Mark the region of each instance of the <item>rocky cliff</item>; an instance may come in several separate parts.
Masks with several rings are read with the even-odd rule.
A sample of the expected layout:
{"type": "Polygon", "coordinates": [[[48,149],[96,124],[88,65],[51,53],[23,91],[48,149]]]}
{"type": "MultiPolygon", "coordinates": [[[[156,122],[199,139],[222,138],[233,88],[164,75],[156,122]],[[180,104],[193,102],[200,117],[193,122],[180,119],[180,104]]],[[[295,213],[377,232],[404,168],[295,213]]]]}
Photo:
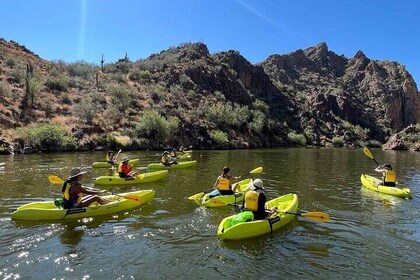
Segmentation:
{"type": "Polygon", "coordinates": [[[70,63],[46,61],[17,43],[0,40],[0,129],[4,148],[11,143],[17,143],[21,146],[29,145],[48,150],[77,149],[90,149],[99,146],[123,146],[127,148],[160,148],[166,145],[192,145],[203,148],[266,147],[313,144],[318,145],[362,145],[378,141],[383,143],[393,134],[410,125],[420,122],[420,94],[413,79],[403,66],[395,62],[369,60],[360,50],[352,59],[331,52],[325,43],[306,49],[283,55],[273,55],[255,66],[235,50],[210,54],[206,45],[201,43],[180,45],[150,56],[149,58],[133,62],[126,57],[116,62],[99,66],[83,62],[70,63]],[[55,140],[57,147],[51,147],[51,136],[45,136],[45,125],[53,125],[62,137],[55,140]]]}

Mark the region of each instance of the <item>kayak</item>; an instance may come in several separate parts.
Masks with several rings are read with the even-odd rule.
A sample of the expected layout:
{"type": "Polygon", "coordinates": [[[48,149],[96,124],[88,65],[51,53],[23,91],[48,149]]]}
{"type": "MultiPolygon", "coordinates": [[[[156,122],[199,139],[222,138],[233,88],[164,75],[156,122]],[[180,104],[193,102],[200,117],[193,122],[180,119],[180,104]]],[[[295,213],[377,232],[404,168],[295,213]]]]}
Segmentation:
{"type": "Polygon", "coordinates": [[[155,190],[142,190],[133,192],[123,193],[116,195],[111,195],[101,196],[102,198],[111,201],[103,206],[95,202],[88,207],[67,209],[59,208],[54,204],[54,201],[44,201],[28,203],[14,210],[11,215],[12,219],[19,220],[31,220],[35,221],[54,220],[61,220],[76,219],[111,214],[134,209],[150,201],[155,197],[155,190]]]}
{"type": "Polygon", "coordinates": [[[231,220],[237,215],[234,215],[224,218],[219,225],[218,230],[218,237],[222,240],[240,240],[255,237],[266,234],[279,229],[286,225],[294,219],[294,215],[285,213],[286,211],[296,213],[298,206],[298,198],[296,194],[291,193],[291,194],[284,195],[266,202],[266,208],[278,207],[276,214],[273,215],[268,218],[261,220],[257,220],[245,222],[241,222],[231,226],[231,220]]]}
{"type": "Polygon", "coordinates": [[[159,170],[161,171],[150,172],[137,175],[134,179],[128,180],[124,178],[120,178],[118,175],[110,176],[100,176],[94,179],[94,184],[97,185],[128,185],[153,182],[160,180],[164,178],[168,175],[168,170],[159,170]]]}
{"type": "Polygon", "coordinates": [[[247,179],[240,181],[233,185],[232,188],[233,187],[237,184],[238,186],[236,190],[235,194],[229,195],[220,195],[215,197],[209,198],[210,194],[210,193],[205,194],[202,199],[202,203],[201,204],[206,207],[216,207],[225,206],[229,204],[236,204],[242,202],[245,194],[249,189],[249,185],[252,181],[252,179],[247,179]]]}
{"type": "MultiPolygon", "coordinates": [[[[92,168],[109,168],[114,166],[116,167],[118,166],[118,162],[115,164],[110,163],[106,162],[95,162],[92,164],[92,168]]],[[[131,159],[133,160],[129,160],[128,164],[132,166],[137,166],[139,162],[139,159],[131,159]]]]}
{"type": "Polygon", "coordinates": [[[176,169],[187,168],[195,166],[197,163],[197,161],[193,160],[195,161],[190,161],[180,162],[176,164],[173,164],[169,166],[166,166],[161,163],[152,163],[147,166],[147,168],[152,169],[176,169]]]}
{"type": "Polygon", "coordinates": [[[411,195],[411,190],[407,187],[395,187],[385,186],[381,185],[382,181],[382,180],[366,174],[362,174],[361,177],[361,181],[363,186],[369,189],[377,192],[396,196],[404,198],[411,198],[412,194],[411,195]]]}
{"type": "Polygon", "coordinates": [[[190,159],[191,157],[191,155],[187,153],[185,154],[181,154],[176,157],[177,159],[181,160],[190,159]]]}

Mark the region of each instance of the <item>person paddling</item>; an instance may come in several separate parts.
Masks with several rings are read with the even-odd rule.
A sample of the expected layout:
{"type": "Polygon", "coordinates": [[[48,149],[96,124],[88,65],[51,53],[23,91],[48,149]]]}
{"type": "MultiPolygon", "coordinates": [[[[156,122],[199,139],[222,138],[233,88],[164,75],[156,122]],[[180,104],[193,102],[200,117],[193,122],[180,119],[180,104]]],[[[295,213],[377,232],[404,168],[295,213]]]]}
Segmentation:
{"type": "Polygon", "coordinates": [[[396,186],[397,178],[396,173],[393,169],[391,165],[392,164],[387,163],[386,164],[378,166],[375,170],[377,172],[382,172],[382,184],[385,186],[389,186],[394,187],[396,186]]]}
{"type": "Polygon", "coordinates": [[[233,195],[236,190],[236,186],[232,188],[232,186],[233,182],[238,180],[242,177],[240,176],[236,177],[230,175],[230,168],[226,166],[222,169],[222,174],[217,178],[215,183],[214,186],[215,191],[212,191],[209,197],[211,198],[220,195],[233,195]]]}
{"type": "Polygon", "coordinates": [[[116,164],[116,160],[114,156],[112,151],[110,149],[107,153],[106,157],[106,161],[111,164],[116,164]]]}
{"type": "Polygon", "coordinates": [[[170,156],[168,151],[164,151],[164,152],[161,157],[161,163],[166,166],[171,166],[173,164],[177,164],[177,162],[175,161],[170,161],[170,156]]]}
{"type": "Polygon", "coordinates": [[[176,152],[176,149],[173,149],[170,154],[171,157],[176,159],[178,156],[176,152]]]}
{"type": "Polygon", "coordinates": [[[249,185],[250,191],[247,192],[244,199],[242,203],[242,211],[252,211],[254,216],[254,220],[260,220],[264,219],[272,214],[276,212],[276,208],[270,209],[266,209],[265,206],[267,199],[265,194],[265,190],[263,186],[263,183],[261,179],[255,179],[249,185]]]}
{"type": "Polygon", "coordinates": [[[108,203],[108,201],[101,198],[97,195],[105,193],[107,191],[100,191],[88,190],[83,187],[80,182],[83,178],[83,174],[87,173],[84,170],[83,172],[78,168],[73,168],[70,173],[70,175],[63,185],[62,189],[64,204],[64,209],[76,208],[89,206],[91,203],[96,202],[102,205],[108,203]]]}
{"type": "Polygon", "coordinates": [[[128,164],[129,160],[129,158],[128,157],[124,157],[119,165],[118,169],[118,173],[121,179],[122,178],[126,178],[127,180],[131,179],[135,179],[132,177],[136,175],[136,172],[132,170],[132,167],[128,164]]]}

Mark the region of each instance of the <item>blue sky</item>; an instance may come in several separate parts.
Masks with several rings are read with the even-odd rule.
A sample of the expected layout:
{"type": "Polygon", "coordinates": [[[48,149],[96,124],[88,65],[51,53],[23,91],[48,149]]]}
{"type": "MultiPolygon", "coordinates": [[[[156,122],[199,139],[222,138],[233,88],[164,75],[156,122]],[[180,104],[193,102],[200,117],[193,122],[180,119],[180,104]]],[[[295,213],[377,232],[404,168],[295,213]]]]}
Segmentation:
{"type": "Polygon", "coordinates": [[[134,61],[165,49],[187,42],[202,42],[207,45],[211,53],[229,50],[237,50],[253,64],[262,61],[272,54],[282,54],[312,46],[324,41],[332,51],[350,58],[360,49],[371,59],[398,61],[404,65],[416,80],[420,84],[420,15],[420,1],[406,1],[368,0],[340,1],[320,0],[316,1],[290,0],[171,0],[40,0],[36,1],[10,0],[1,3],[2,12],[0,18],[0,37],[20,43],[46,59],[53,60],[61,59],[67,62],[82,60],[98,64],[103,53],[106,62],[113,62],[127,54],[134,61]]]}

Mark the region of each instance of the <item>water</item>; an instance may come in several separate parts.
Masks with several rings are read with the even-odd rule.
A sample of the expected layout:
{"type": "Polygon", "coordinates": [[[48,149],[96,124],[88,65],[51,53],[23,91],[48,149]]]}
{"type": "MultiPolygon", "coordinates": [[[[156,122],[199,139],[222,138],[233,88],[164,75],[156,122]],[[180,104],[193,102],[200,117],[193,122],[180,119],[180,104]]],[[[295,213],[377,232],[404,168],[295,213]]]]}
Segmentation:
{"type": "MultiPolygon", "coordinates": [[[[378,194],[360,187],[360,174],[366,172],[373,175],[374,162],[365,156],[361,150],[331,149],[268,149],[263,150],[210,151],[194,151],[193,158],[199,161],[197,167],[189,170],[171,170],[167,180],[144,185],[108,188],[114,192],[154,188],[157,196],[151,204],[134,211],[103,217],[70,222],[46,223],[17,222],[10,219],[11,211],[21,205],[32,201],[47,200],[59,196],[61,187],[49,185],[47,177],[51,174],[66,178],[73,166],[89,167],[93,161],[101,161],[105,155],[100,152],[0,156],[0,162],[6,162],[4,169],[0,169],[0,228],[1,232],[0,251],[0,279],[63,279],[176,279],[257,278],[268,279],[419,279],[420,225],[420,153],[371,150],[380,163],[388,161],[396,168],[399,181],[410,186],[415,198],[409,200],[378,194]],[[236,212],[234,208],[206,209],[187,199],[191,195],[211,188],[223,165],[230,165],[233,175],[240,175],[260,166],[264,167],[263,174],[251,176],[263,179],[269,199],[290,192],[298,193],[300,210],[327,212],[332,218],[327,224],[302,218],[294,220],[290,226],[271,235],[240,242],[220,242],[217,237],[217,227],[222,218],[236,212]]],[[[139,157],[141,167],[160,158],[153,152],[123,152],[130,158],[139,157]]],[[[101,175],[105,170],[90,170],[83,179],[88,186],[93,178],[101,175]]]]}

